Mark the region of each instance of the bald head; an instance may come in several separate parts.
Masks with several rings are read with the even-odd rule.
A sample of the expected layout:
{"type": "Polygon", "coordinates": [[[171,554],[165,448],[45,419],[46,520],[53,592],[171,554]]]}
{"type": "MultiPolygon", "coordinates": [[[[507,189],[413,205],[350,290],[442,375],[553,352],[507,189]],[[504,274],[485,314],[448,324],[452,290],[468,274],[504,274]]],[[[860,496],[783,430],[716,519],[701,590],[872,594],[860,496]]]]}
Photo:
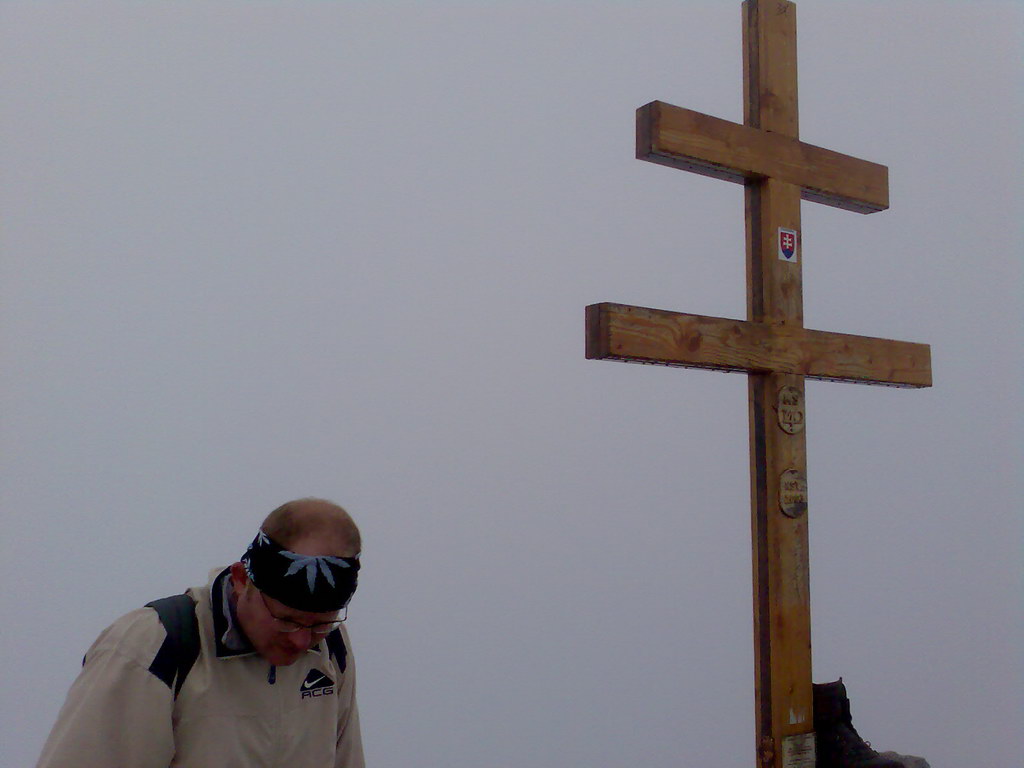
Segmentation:
{"type": "Polygon", "coordinates": [[[313,498],[303,498],[285,503],[269,514],[262,524],[262,530],[273,540],[286,549],[306,555],[329,555],[341,557],[354,557],[361,552],[361,539],[359,531],[349,514],[340,506],[325,499],[313,498]]]}

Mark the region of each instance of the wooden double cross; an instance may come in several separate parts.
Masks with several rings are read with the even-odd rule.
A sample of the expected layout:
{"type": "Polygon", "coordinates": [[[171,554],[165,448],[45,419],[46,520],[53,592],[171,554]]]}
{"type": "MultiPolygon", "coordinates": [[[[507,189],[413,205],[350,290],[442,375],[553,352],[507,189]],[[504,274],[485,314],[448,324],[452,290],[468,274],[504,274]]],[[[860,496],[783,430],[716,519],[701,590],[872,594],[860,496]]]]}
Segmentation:
{"type": "Polygon", "coordinates": [[[781,0],[747,0],[743,6],[745,124],[741,125],[656,101],[637,110],[637,158],[745,185],[747,321],[727,319],[606,303],[586,307],[586,356],[592,358],[744,372],[748,373],[755,655],[756,744],[760,768],[814,768],[809,591],[804,380],[812,378],[909,387],[931,386],[930,349],[927,345],[810,330],[803,328],[800,205],[801,198],[865,214],[888,208],[888,168],[801,142],[798,137],[796,30],[795,4],[781,0]]]}

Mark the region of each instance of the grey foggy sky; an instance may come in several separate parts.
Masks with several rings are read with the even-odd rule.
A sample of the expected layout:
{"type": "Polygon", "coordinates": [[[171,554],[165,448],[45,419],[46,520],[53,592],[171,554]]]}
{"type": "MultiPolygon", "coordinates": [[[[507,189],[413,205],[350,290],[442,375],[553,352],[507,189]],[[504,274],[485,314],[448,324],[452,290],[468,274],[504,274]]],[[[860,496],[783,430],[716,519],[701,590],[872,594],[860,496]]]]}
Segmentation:
{"type": "MultiPolygon", "coordinates": [[[[583,307],[602,300],[727,317],[744,316],[742,187],[634,160],[634,108],[655,99],[741,121],[740,2],[2,2],[0,6],[0,409],[3,425],[0,765],[32,765],[88,645],[121,612],[205,580],[208,569],[238,558],[265,512],[290,497],[322,494],[350,508],[366,539],[363,580],[350,615],[368,763],[378,768],[752,765],[753,693],[745,377],[583,360],[583,307]]],[[[1018,2],[798,2],[802,140],[889,166],[891,210],[867,216],[802,204],[806,327],[931,343],[935,387],[922,390],[807,383],[812,611],[815,679],[846,678],[858,730],[877,747],[927,756],[934,768],[1019,766],[1024,682],[1021,537],[1021,10],[1018,2]]]]}

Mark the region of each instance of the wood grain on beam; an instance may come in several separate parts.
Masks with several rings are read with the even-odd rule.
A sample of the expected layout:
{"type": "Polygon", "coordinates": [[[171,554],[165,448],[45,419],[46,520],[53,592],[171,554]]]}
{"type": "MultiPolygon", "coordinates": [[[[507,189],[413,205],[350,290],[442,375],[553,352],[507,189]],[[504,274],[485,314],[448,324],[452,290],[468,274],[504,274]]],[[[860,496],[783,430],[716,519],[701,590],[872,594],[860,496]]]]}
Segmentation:
{"type": "Polygon", "coordinates": [[[791,326],[779,326],[608,303],[587,306],[587,358],[618,360],[677,366],[761,373],[771,372],[802,375],[809,378],[910,387],[931,387],[930,346],[922,344],[810,330],[791,326]]]}
{"type": "Polygon", "coordinates": [[[748,179],[771,178],[800,186],[803,199],[862,213],[871,213],[888,208],[888,169],[881,165],[801,142],[797,139],[736,123],[655,100],[637,110],[637,158],[738,183],[748,179]]]}

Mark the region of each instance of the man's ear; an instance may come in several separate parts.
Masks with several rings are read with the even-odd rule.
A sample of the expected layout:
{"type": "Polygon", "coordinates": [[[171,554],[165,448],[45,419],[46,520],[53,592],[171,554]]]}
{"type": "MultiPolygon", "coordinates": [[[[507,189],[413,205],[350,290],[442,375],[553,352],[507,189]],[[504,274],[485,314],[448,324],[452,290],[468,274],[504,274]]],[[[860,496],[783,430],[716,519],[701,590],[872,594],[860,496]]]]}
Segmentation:
{"type": "Polygon", "coordinates": [[[230,571],[231,583],[237,596],[249,581],[248,575],[242,562],[235,562],[230,567],[230,571]]]}

